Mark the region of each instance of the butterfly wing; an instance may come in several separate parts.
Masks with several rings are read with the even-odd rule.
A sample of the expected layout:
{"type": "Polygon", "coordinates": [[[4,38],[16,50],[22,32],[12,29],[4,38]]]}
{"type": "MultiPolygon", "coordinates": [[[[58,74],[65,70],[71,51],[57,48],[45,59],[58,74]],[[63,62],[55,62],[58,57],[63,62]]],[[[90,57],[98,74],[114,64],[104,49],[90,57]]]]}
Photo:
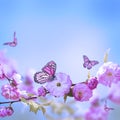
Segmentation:
{"type": "Polygon", "coordinates": [[[84,59],[83,67],[86,68],[89,64],[89,58],[85,55],[83,55],[83,61],[84,59]]]}
{"type": "Polygon", "coordinates": [[[5,42],[7,43],[3,43],[3,45],[9,45],[13,42],[5,42]]]}
{"type": "Polygon", "coordinates": [[[90,61],[86,67],[89,71],[92,67],[92,63],[91,65],[90,61]]]}
{"type": "Polygon", "coordinates": [[[9,45],[11,47],[15,47],[17,44],[14,42],[7,42],[2,45],[9,45]]]}
{"type": "Polygon", "coordinates": [[[56,71],[56,63],[53,61],[51,61],[47,63],[42,69],[42,71],[50,75],[50,76],[54,76],[54,75],[56,71]]]}
{"type": "Polygon", "coordinates": [[[48,62],[44,67],[43,67],[41,72],[36,72],[34,75],[34,81],[41,84],[45,83],[49,81],[54,80],[52,79],[56,76],[54,76],[56,71],[56,63],[53,61],[48,62]]]}
{"type": "Polygon", "coordinates": [[[99,62],[95,60],[91,61],[90,62],[92,66],[93,66],[98,64],[99,62]]]}
{"type": "Polygon", "coordinates": [[[89,60],[89,58],[85,55],[83,55],[84,62],[83,66],[89,70],[90,69],[95,65],[97,65],[99,62],[95,60],[89,60]]]}
{"type": "Polygon", "coordinates": [[[43,72],[36,72],[34,75],[34,81],[40,84],[46,83],[50,78],[50,77],[47,73],[43,72]]]}

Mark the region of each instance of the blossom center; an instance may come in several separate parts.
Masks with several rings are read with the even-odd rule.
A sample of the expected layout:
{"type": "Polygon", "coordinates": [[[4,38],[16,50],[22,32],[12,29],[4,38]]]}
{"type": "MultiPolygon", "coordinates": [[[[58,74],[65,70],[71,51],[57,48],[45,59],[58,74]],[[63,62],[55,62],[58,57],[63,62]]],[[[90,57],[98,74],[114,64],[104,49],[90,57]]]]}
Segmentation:
{"type": "Polygon", "coordinates": [[[56,85],[59,87],[61,86],[61,83],[58,82],[56,85]]]}
{"type": "Polygon", "coordinates": [[[81,98],[82,96],[82,94],[79,90],[78,94],[78,98],[81,98]]]}
{"type": "Polygon", "coordinates": [[[112,76],[112,73],[110,72],[109,71],[108,76],[112,76]]]}

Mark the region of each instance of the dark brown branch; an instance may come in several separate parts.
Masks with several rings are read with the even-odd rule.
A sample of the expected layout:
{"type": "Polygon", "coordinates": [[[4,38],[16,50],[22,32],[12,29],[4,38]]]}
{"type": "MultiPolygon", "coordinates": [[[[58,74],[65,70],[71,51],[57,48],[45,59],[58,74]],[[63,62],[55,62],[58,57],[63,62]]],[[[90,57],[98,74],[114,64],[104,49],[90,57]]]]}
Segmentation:
{"type": "MultiPolygon", "coordinates": [[[[4,102],[0,102],[0,104],[7,104],[11,103],[12,105],[12,103],[21,102],[21,99],[17,100],[9,101],[4,102]]],[[[23,99],[29,100],[36,99],[38,97],[36,96],[32,97],[26,98],[23,99]]]]}

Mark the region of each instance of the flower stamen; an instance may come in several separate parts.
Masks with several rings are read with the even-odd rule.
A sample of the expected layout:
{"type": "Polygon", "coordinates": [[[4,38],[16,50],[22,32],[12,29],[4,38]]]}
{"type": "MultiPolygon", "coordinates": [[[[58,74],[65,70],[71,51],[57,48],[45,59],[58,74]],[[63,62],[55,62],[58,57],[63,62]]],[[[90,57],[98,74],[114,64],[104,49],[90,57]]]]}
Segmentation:
{"type": "Polygon", "coordinates": [[[57,86],[60,87],[61,85],[60,81],[59,83],[58,81],[57,86]]]}

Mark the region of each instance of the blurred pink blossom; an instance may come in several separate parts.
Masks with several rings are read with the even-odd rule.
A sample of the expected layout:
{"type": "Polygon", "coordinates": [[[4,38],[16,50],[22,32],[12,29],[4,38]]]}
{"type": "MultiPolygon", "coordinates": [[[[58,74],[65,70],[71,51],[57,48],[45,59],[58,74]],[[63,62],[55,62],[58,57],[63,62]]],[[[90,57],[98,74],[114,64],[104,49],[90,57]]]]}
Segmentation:
{"type": "Polygon", "coordinates": [[[36,94],[36,89],[34,85],[34,81],[33,77],[35,72],[33,69],[29,69],[25,75],[23,82],[20,84],[19,89],[22,90],[27,93],[36,94]]]}
{"type": "Polygon", "coordinates": [[[109,112],[107,112],[105,111],[103,106],[98,106],[96,107],[91,107],[85,114],[85,120],[107,120],[109,112]]]}
{"type": "Polygon", "coordinates": [[[99,83],[103,84],[103,85],[111,87],[111,84],[114,83],[118,83],[116,82],[120,81],[120,66],[117,64],[115,64],[111,62],[106,62],[108,63],[104,63],[99,69],[97,73],[99,83]]]}
{"type": "Polygon", "coordinates": [[[5,78],[5,76],[9,77],[10,78],[14,73],[16,73],[16,64],[14,60],[6,58],[5,53],[4,51],[0,51],[0,54],[1,56],[0,56],[0,79],[2,79],[5,78]],[[6,75],[4,76],[4,75],[6,75]]]}
{"type": "Polygon", "coordinates": [[[99,97],[97,95],[95,98],[94,96],[92,100],[91,98],[91,105],[89,109],[88,109],[84,115],[85,119],[86,120],[107,120],[108,118],[109,111],[106,110],[105,107],[106,104],[107,107],[107,103],[106,102],[105,105],[104,105],[101,105],[101,101],[99,97]]]}
{"type": "Polygon", "coordinates": [[[84,83],[79,83],[75,85],[73,89],[73,95],[76,100],[83,102],[84,101],[88,101],[92,96],[92,90],[84,83]]]}
{"type": "Polygon", "coordinates": [[[115,103],[120,105],[120,82],[116,84],[113,84],[111,88],[110,89],[108,97],[111,101],[115,103]]]}

